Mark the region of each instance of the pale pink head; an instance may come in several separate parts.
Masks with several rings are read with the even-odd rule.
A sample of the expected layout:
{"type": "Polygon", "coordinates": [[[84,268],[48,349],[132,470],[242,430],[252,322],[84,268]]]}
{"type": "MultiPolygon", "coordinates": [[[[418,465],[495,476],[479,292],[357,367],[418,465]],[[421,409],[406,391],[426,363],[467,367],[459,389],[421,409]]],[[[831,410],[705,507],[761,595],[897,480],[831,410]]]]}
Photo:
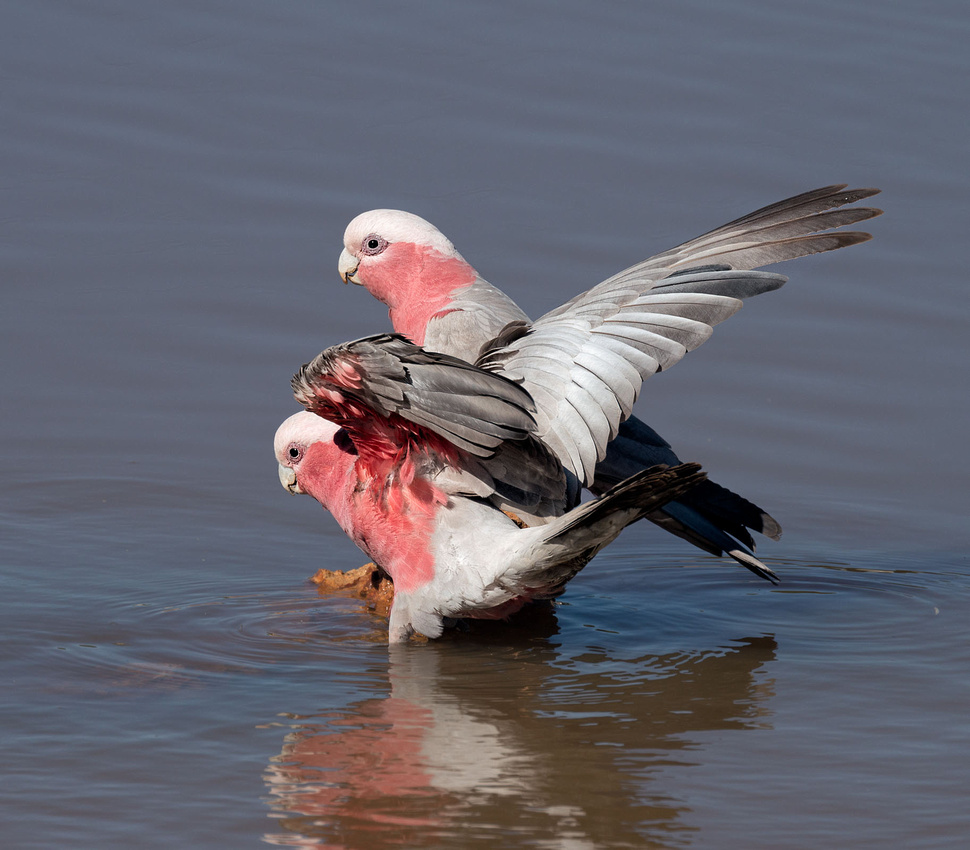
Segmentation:
{"type": "Polygon", "coordinates": [[[436,227],[414,214],[397,210],[373,210],[357,216],[347,227],[344,237],[344,248],[339,258],[338,269],[344,281],[364,286],[370,293],[389,307],[395,330],[405,334],[418,344],[423,344],[425,325],[433,314],[447,307],[455,291],[473,283],[477,277],[475,270],[462,258],[453,245],[436,227]]]}
{"type": "Polygon", "coordinates": [[[356,450],[345,431],[326,419],[303,410],[287,418],[276,431],[274,449],[279,466],[279,476],[282,484],[290,493],[311,495],[327,508],[332,510],[331,502],[352,473],[357,457],[356,450]]]}

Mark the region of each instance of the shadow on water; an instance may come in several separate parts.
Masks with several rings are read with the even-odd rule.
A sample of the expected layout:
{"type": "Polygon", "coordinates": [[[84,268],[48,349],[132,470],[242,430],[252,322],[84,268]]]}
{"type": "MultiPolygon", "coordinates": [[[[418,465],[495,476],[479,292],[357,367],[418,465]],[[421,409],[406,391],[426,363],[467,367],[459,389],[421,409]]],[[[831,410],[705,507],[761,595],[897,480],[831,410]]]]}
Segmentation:
{"type": "MultiPolygon", "coordinates": [[[[771,636],[741,638],[733,646],[697,654],[679,653],[622,660],[587,645],[567,658],[551,634],[534,634],[512,646],[500,644],[487,632],[467,640],[391,648],[388,668],[374,674],[373,686],[383,692],[337,711],[291,717],[282,750],[264,773],[276,829],[265,836],[269,844],[315,847],[376,847],[449,845],[484,846],[528,837],[530,846],[569,847],[624,846],[680,847],[692,829],[683,822],[689,807],[650,780],[665,765],[691,766],[694,733],[767,727],[773,685],[763,668],[776,657],[776,642],[771,636]]],[[[555,632],[555,619],[538,629],[555,632]]]]}

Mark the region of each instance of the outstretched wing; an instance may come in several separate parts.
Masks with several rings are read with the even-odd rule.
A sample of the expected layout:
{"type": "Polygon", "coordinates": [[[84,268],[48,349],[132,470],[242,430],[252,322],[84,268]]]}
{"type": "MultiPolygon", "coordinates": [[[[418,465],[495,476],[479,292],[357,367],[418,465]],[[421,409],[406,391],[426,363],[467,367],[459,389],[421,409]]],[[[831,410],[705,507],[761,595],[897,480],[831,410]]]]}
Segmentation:
{"type": "MultiPolygon", "coordinates": [[[[593,481],[595,464],[605,456],[607,444],[616,436],[620,423],[630,416],[644,380],[656,372],[667,369],[709,338],[715,326],[742,307],[741,299],[702,292],[639,291],[630,287],[600,295],[589,292],[590,298],[575,302],[570,310],[546,315],[530,326],[511,327],[479,361],[481,367],[521,382],[536,401],[537,434],[558,455],[564,466],[586,486],[593,481]]],[[[763,272],[716,271],[684,276],[683,281],[697,286],[728,284],[752,288],[778,287],[785,278],[763,272]]]]}
{"type": "Polygon", "coordinates": [[[653,280],[666,278],[679,272],[719,267],[726,269],[754,269],[807,255],[829,251],[868,241],[872,234],[858,231],[843,231],[837,229],[880,216],[883,210],[876,208],[846,206],[878,194],[881,190],[870,188],[846,190],[846,184],[836,184],[800,194],[759,209],[667,251],[657,254],[618,273],[595,288],[605,288],[646,277],[653,280]]]}
{"type": "Polygon", "coordinates": [[[421,457],[433,458],[434,472],[450,492],[467,492],[496,500],[502,506],[532,514],[558,513],[565,508],[566,477],[558,460],[536,436],[535,405],[529,393],[516,382],[448,355],[426,351],[398,334],[381,334],[330,347],[300,369],[291,381],[295,397],[306,409],[343,426],[363,459],[421,457]]]}
{"type": "Polygon", "coordinates": [[[876,194],[874,189],[843,191],[845,186],[833,186],[800,195],[759,210],[663,254],[642,262],[614,276],[540,318],[531,326],[513,322],[484,352],[477,365],[522,383],[537,403],[537,433],[584,485],[592,482],[597,461],[602,459],[621,422],[629,417],[643,381],[655,372],[667,369],[709,338],[715,326],[742,307],[742,299],[778,288],[787,280],[779,274],[748,270],[757,266],[866,241],[868,234],[824,232],[880,214],[870,208],[832,209],[876,194]]]}

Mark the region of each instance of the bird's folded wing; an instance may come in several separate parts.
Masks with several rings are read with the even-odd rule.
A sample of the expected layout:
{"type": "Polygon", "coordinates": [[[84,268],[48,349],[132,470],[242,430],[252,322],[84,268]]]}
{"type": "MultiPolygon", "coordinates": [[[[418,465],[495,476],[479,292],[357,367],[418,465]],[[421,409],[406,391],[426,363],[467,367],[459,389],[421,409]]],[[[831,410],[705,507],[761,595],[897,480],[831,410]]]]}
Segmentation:
{"type": "Polygon", "coordinates": [[[382,334],[330,347],[300,369],[292,381],[295,397],[304,407],[347,428],[352,437],[377,419],[411,432],[405,422],[427,429],[460,449],[478,457],[490,457],[505,440],[522,440],[535,431],[534,402],[527,391],[512,381],[447,355],[425,351],[398,334],[382,334]]]}
{"type": "Polygon", "coordinates": [[[344,427],[362,457],[422,455],[431,462],[424,469],[444,491],[494,499],[501,506],[534,518],[560,514],[579,493],[569,486],[562,465],[546,445],[536,438],[535,404],[527,391],[517,383],[454,357],[423,350],[398,334],[383,334],[332,347],[304,366],[291,380],[295,396],[305,408],[344,427]]]}

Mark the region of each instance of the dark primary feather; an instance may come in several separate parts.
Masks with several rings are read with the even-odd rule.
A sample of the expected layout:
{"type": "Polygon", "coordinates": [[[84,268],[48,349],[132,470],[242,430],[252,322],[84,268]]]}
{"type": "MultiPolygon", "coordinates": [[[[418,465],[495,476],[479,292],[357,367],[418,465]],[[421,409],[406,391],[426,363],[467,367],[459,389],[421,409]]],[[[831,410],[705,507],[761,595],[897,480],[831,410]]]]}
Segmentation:
{"type": "MultiPolygon", "coordinates": [[[[708,479],[679,501],[699,511],[747,546],[754,546],[747,528],[774,539],[780,539],[781,529],[779,523],[762,509],[741,496],[708,479]]],[[[597,489],[602,492],[635,473],[637,469],[661,464],[673,466],[682,462],[669,444],[653,429],[638,419],[633,418],[624,422],[615,441],[611,445],[611,450],[615,445],[624,460],[611,465],[604,475],[597,474],[597,489]]]]}
{"type": "Polygon", "coordinates": [[[570,521],[557,529],[557,537],[580,525],[588,525],[619,510],[635,510],[642,516],[661,507],[671,500],[680,497],[705,480],[707,476],[698,463],[685,463],[673,467],[655,466],[639,472],[612,488],[592,502],[588,502],[580,509],[575,509],[570,515],[570,521]]]}
{"type": "MultiPolygon", "coordinates": [[[[781,535],[781,527],[774,518],[755,504],[710,480],[705,480],[684,495],[647,515],[648,519],[667,531],[714,555],[727,554],[759,577],[777,584],[777,578],[769,568],[754,556],[754,541],[748,529],[759,532],[776,539],[781,535]]],[[[621,425],[618,437],[609,444],[606,460],[597,465],[593,492],[604,492],[640,469],[658,464],[673,466],[681,462],[677,455],[665,440],[651,428],[637,418],[630,418],[621,425]]]]}
{"type": "Polygon", "coordinates": [[[644,276],[652,277],[695,266],[717,264],[736,269],[753,269],[815,253],[833,250],[869,240],[871,234],[836,229],[880,216],[883,210],[869,207],[844,208],[848,205],[878,194],[880,190],[872,188],[846,190],[846,184],[837,184],[800,194],[762,208],[732,221],[667,251],[655,255],[620,272],[604,283],[613,285],[644,276]]]}
{"type": "Polygon", "coordinates": [[[780,288],[788,280],[785,276],[773,273],[758,273],[751,271],[744,275],[721,273],[732,271],[723,265],[705,267],[692,267],[679,270],[660,280],[654,285],[651,291],[655,293],[675,293],[679,292],[713,294],[744,300],[780,288]]]}
{"type": "Polygon", "coordinates": [[[307,409],[341,422],[341,406],[326,391],[335,392],[383,418],[395,416],[429,429],[464,450],[480,456],[489,456],[504,440],[523,440],[535,430],[534,403],[528,392],[516,383],[496,374],[487,372],[456,358],[424,350],[397,334],[381,334],[330,347],[307,364],[291,379],[295,397],[307,409]],[[356,378],[346,378],[351,369],[356,378]]]}
{"type": "MultiPolygon", "coordinates": [[[[837,207],[842,207],[879,194],[881,190],[874,188],[846,189],[847,183],[831,185],[799,194],[765,206],[709,231],[705,236],[741,229],[742,224],[747,229],[754,225],[764,226],[793,221],[803,220],[837,207]]],[[[881,210],[874,210],[873,215],[881,214],[881,210]]]]}

